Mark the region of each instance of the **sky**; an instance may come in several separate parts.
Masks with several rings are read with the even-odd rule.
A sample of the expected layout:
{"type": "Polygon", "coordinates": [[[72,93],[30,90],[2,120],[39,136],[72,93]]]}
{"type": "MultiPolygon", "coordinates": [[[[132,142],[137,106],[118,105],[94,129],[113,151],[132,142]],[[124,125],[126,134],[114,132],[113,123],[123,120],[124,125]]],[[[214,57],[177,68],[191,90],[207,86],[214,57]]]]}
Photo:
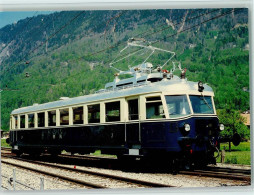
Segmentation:
{"type": "Polygon", "coordinates": [[[9,24],[13,24],[13,23],[25,18],[30,17],[36,16],[42,14],[48,14],[53,12],[51,11],[21,11],[16,11],[14,12],[0,12],[0,28],[1,28],[9,24]]]}

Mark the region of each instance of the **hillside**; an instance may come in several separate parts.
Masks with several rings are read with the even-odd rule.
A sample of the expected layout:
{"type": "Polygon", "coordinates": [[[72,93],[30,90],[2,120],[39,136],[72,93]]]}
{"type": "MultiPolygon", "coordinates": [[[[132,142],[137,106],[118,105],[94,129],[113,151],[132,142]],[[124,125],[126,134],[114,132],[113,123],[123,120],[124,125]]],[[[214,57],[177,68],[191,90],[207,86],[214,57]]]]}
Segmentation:
{"type": "MultiPolygon", "coordinates": [[[[56,12],[49,15],[39,15],[35,17],[21,20],[16,24],[8,25],[0,29],[0,70],[2,97],[1,101],[2,109],[2,129],[7,130],[9,123],[9,115],[12,110],[19,107],[56,100],[64,96],[73,97],[91,93],[103,87],[105,83],[112,81],[115,70],[109,68],[109,64],[120,50],[124,48],[127,40],[132,37],[144,38],[149,41],[157,41],[154,46],[175,51],[177,55],[174,60],[181,62],[182,66],[187,68],[187,79],[195,81],[202,80],[210,85],[215,91],[215,102],[217,108],[227,108],[241,110],[249,109],[249,86],[248,13],[247,9],[236,10],[226,9],[194,9],[192,10],[163,10],[99,11],[70,11],[56,12]],[[25,77],[25,73],[29,73],[30,77],[25,77]]],[[[151,63],[160,64],[165,61],[166,56],[155,54],[156,58],[151,63]]],[[[117,68],[126,69],[128,65],[127,59],[125,63],[115,65],[117,68]]],[[[129,59],[132,63],[137,59],[129,59]]],[[[167,70],[173,65],[167,65],[167,70]]]]}

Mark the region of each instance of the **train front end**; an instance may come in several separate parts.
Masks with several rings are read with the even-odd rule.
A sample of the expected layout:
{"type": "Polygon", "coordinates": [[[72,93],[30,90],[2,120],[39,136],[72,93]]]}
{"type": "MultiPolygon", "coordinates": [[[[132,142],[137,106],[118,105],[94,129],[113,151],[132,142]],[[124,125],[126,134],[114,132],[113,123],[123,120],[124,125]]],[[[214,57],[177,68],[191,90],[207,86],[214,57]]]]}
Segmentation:
{"type": "Polygon", "coordinates": [[[224,125],[220,123],[217,116],[213,98],[214,94],[211,87],[204,85],[200,82],[200,83],[184,81],[179,86],[181,85],[180,90],[183,90],[187,93],[182,95],[180,91],[176,92],[165,93],[165,99],[167,114],[170,121],[168,125],[169,130],[176,133],[171,133],[168,138],[170,144],[168,147],[169,151],[175,150],[179,152],[176,153],[175,159],[185,165],[190,166],[194,164],[199,167],[209,164],[216,164],[216,158],[219,152],[219,138],[220,132],[224,130],[224,125]]]}

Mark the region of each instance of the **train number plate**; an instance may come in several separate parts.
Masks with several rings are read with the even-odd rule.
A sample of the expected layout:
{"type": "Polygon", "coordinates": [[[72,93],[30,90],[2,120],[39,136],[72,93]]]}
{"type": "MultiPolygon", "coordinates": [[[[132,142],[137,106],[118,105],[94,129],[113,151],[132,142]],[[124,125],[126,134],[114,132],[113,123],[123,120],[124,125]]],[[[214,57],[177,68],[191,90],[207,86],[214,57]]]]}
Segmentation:
{"type": "Polygon", "coordinates": [[[139,155],[139,149],[129,149],[129,155],[139,155]]]}

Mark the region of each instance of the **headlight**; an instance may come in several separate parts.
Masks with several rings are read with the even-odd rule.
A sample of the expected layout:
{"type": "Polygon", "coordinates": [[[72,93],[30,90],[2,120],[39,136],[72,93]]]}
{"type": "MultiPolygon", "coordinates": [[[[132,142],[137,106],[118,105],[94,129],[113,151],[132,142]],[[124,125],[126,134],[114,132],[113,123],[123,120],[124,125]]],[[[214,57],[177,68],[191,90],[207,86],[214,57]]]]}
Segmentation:
{"type": "Polygon", "coordinates": [[[199,92],[203,92],[204,88],[203,84],[200,80],[198,83],[198,90],[199,92]]]}
{"type": "Polygon", "coordinates": [[[190,131],[190,125],[189,124],[185,124],[184,127],[185,131],[188,132],[190,131]]]}
{"type": "Polygon", "coordinates": [[[220,131],[223,131],[224,129],[224,124],[220,124],[219,127],[220,131]]]}

